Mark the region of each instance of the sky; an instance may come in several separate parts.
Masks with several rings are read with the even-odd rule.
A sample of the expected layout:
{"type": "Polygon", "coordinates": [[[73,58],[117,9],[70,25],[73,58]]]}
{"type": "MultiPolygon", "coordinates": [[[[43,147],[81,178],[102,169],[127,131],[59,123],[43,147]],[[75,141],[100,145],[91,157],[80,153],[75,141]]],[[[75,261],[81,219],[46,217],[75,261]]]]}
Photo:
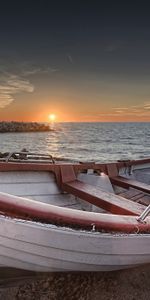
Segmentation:
{"type": "Polygon", "coordinates": [[[34,121],[47,122],[49,114],[55,114],[57,122],[122,122],[127,121],[150,122],[150,22],[148,1],[98,1],[26,1],[6,1],[1,3],[0,14],[0,121],[34,121]]]}

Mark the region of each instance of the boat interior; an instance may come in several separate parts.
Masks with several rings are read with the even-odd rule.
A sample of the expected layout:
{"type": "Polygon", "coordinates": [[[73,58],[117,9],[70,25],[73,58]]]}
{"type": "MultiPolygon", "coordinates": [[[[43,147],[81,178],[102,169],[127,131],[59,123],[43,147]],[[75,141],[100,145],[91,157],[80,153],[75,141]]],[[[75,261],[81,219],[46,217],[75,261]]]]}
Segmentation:
{"type": "Polygon", "coordinates": [[[27,163],[23,159],[23,163],[0,162],[0,192],[18,196],[62,207],[67,207],[71,208],[96,212],[110,212],[109,203],[111,197],[111,212],[115,212],[115,205],[118,200],[118,208],[121,212],[122,206],[124,211],[130,206],[130,202],[126,201],[124,206],[123,198],[127,199],[134,202],[127,212],[132,213],[140,208],[139,204],[147,206],[150,204],[150,160],[134,165],[131,161],[127,162],[105,164],[81,163],[76,165],[66,164],[57,164],[45,165],[39,162],[37,170],[35,167],[35,163],[27,163]],[[26,167],[24,171],[24,163],[26,163],[26,167]],[[114,204],[114,211],[113,208],[113,202],[114,204]]]}
{"type": "MultiPolygon", "coordinates": [[[[82,211],[119,215],[136,216],[140,218],[144,216],[144,220],[150,212],[150,159],[135,161],[123,161],[114,163],[102,164],[97,164],[92,162],[75,164],[65,163],[55,163],[53,158],[51,162],[47,161],[28,161],[26,151],[24,156],[22,156],[22,161],[14,159],[11,161],[4,161],[0,162],[0,203],[1,211],[4,207],[5,212],[11,211],[10,202],[7,203],[7,196],[13,195],[23,199],[30,199],[37,203],[44,203],[60,207],[69,208],[82,211]],[[3,193],[5,199],[3,204],[3,193]]],[[[15,201],[13,205],[15,210],[15,201]]]]}

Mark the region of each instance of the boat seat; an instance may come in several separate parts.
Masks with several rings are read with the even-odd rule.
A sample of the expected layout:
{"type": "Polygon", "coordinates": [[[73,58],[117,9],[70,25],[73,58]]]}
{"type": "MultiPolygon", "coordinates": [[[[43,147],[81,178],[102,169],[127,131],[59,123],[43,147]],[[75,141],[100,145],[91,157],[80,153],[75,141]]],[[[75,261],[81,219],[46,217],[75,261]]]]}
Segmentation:
{"type": "Polygon", "coordinates": [[[120,196],[118,196],[112,193],[104,191],[100,188],[96,186],[88,184],[77,179],[73,168],[70,164],[70,166],[65,165],[60,167],[61,171],[62,183],[62,189],[67,192],[76,196],[92,204],[104,209],[110,213],[126,215],[141,215],[141,213],[145,210],[145,206],[141,204],[133,202],[120,196]]]}
{"type": "Polygon", "coordinates": [[[134,180],[130,179],[120,176],[115,176],[117,177],[111,177],[110,179],[113,184],[126,188],[133,187],[131,188],[135,188],[146,193],[150,194],[150,185],[134,180]]]}
{"type": "MultiPolygon", "coordinates": [[[[109,192],[114,194],[114,190],[108,176],[105,174],[104,174],[100,176],[98,174],[90,173],[80,173],[77,177],[78,180],[88,184],[90,184],[93,186],[99,187],[100,188],[104,191],[109,192]]],[[[106,213],[106,210],[103,209],[92,204],[87,202],[80,198],[78,198],[78,200],[80,203],[83,210],[91,211],[93,212],[97,212],[106,213]]]]}

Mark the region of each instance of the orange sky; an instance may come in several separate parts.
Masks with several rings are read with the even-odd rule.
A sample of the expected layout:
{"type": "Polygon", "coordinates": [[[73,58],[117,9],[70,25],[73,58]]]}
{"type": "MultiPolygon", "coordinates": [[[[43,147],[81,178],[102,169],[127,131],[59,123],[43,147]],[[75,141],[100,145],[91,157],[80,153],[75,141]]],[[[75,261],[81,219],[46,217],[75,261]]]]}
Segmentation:
{"type": "Polygon", "coordinates": [[[23,98],[21,102],[19,95],[16,95],[16,99],[15,99],[8,105],[0,109],[0,120],[15,121],[26,121],[49,122],[49,114],[56,114],[56,122],[122,122],[135,121],[140,122],[144,121],[149,122],[150,120],[150,102],[144,102],[140,104],[125,104],[111,101],[106,100],[92,101],[85,101],[85,95],[83,98],[83,102],[80,96],[80,101],[76,101],[76,104],[73,99],[66,99],[62,98],[62,101],[60,98],[56,99],[37,99],[37,97],[34,98],[34,92],[30,100],[30,94],[29,99],[25,100],[26,95],[22,96],[23,98]]]}
{"type": "Polygon", "coordinates": [[[86,1],[86,6],[81,0],[79,4],[70,2],[70,4],[60,1],[59,8],[57,3],[49,1],[45,4],[36,1],[36,5],[30,1],[30,6],[24,1],[20,1],[20,7],[15,0],[8,6],[7,1],[1,2],[0,18],[0,120],[17,121],[33,121],[46,122],[50,113],[57,114],[56,122],[112,122],[129,121],[150,122],[150,26],[149,7],[136,3],[136,10],[135,5],[119,2],[108,5],[103,1],[86,1]]]}
{"type": "Polygon", "coordinates": [[[0,87],[0,120],[33,121],[37,121],[44,122],[48,121],[48,115],[53,113],[57,116],[56,121],[61,122],[67,122],[71,121],[80,122],[96,122],[119,121],[150,121],[150,101],[148,96],[149,94],[149,83],[143,86],[143,84],[139,82],[138,86],[133,79],[133,82],[116,80],[118,81],[113,81],[107,78],[101,83],[100,79],[91,77],[87,79],[84,76],[80,78],[70,82],[68,78],[64,78],[64,74],[45,74],[43,80],[43,75],[42,71],[37,71],[33,69],[30,75],[26,70],[27,75],[13,74],[8,73],[4,76],[0,75],[4,82],[0,87]]]}
{"type": "Polygon", "coordinates": [[[44,73],[33,68],[30,72],[25,71],[27,75],[7,73],[3,78],[4,84],[0,86],[0,120],[15,121],[30,121],[45,122],[49,121],[48,116],[53,112],[56,116],[56,122],[118,122],[125,121],[150,122],[149,82],[143,84],[141,81],[137,82],[129,80],[106,78],[103,82],[98,78],[93,77],[92,75],[78,78],[73,74],[74,80],[64,76],[60,71],[44,73]]]}
{"type": "Polygon", "coordinates": [[[148,122],[150,121],[150,117],[149,113],[147,113],[139,111],[138,113],[134,114],[130,108],[129,108],[127,112],[124,113],[124,111],[117,113],[112,110],[108,111],[104,111],[101,113],[91,113],[93,114],[87,113],[75,113],[72,111],[64,108],[61,110],[54,110],[56,109],[51,110],[47,108],[36,112],[26,110],[26,114],[22,114],[18,112],[13,114],[2,114],[0,118],[2,122],[3,121],[24,121],[28,122],[32,121],[41,122],[50,122],[49,115],[50,114],[55,114],[56,117],[54,121],[57,122],[133,122],[131,121],[138,122],[148,122]]]}

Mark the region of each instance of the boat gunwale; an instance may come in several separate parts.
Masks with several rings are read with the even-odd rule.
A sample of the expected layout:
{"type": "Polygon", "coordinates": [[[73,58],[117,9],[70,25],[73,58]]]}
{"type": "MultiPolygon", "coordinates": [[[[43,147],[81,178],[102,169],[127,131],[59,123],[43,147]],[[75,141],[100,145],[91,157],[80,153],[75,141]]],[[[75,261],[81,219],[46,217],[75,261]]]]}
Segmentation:
{"type": "Polygon", "coordinates": [[[116,231],[129,233],[131,232],[135,233],[150,232],[150,217],[146,217],[146,222],[140,222],[137,220],[137,216],[118,215],[92,212],[75,210],[70,208],[62,207],[40,202],[26,198],[19,197],[3,193],[0,193],[0,208],[3,213],[9,216],[22,218],[25,219],[30,218],[34,218],[42,222],[53,222],[57,224],[63,224],[73,226],[85,227],[90,228],[96,230],[116,231]]]}
{"type": "Polygon", "coordinates": [[[19,162],[15,161],[4,162],[0,161],[0,171],[9,171],[28,170],[32,170],[30,169],[37,171],[50,171],[54,172],[58,170],[62,164],[65,166],[71,165],[75,168],[75,172],[82,171],[89,169],[98,170],[103,172],[107,174],[108,173],[107,166],[113,165],[117,167],[118,170],[123,168],[130,167],[133,165],[138,165],[150,163],[150,158],[144,158],[146,159],[133,160],[121,161],[117,162],[101,163],[88,162],[78,163],[56,163],[54,164],[50,162],[43,162],[37,161],[36,163],[34,162],[22,160],[22,163],[20,160],[19,162]]]}

